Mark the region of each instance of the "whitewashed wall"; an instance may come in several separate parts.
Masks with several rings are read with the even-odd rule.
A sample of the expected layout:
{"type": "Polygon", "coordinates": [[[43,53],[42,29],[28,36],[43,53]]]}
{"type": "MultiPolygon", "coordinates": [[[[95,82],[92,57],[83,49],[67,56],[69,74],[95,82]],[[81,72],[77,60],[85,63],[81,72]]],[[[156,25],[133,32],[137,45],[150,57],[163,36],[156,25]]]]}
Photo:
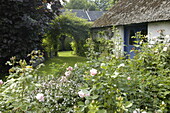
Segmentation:
{"type": "Polygon", "coordinates": [[[166,21],[168,22],[158,22],[148,23],[148,39],[156,38],[157,37],[161,35],[156,31],[163,30],[165,31],[163,33],[166,35],[170,35],[170,21],[166,21]]]}
{"type": "MultiPolygon", "coordinates": [[[[118,31],[118,35],[120,36],[116,36],[117,41],[118,39],[119,46],[117,46],[117,51],[118,49],[117,53],[118,57],[119,55],[123,56],[124,54],[124,27],[122,26],[118,26],[116,27],[118,31]]],[[[116,33],[116,35],[117,35],[117,34],[116,33]]]]}

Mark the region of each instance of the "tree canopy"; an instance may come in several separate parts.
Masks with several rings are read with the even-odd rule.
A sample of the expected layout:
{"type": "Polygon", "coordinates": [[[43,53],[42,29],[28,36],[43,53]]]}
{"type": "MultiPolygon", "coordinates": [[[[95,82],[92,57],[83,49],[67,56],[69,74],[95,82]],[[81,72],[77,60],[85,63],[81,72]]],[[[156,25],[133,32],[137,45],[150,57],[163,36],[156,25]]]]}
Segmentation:
{"type": "Polygon", "coordinates": [[[28,53],[34,49],[36,48],[40,48],[41,42],[41,38],[44,31],[48,26],[48,24],[50,21],[54,16],[59,14],[59,9],[61,5],[59,0],[30,0],[1,0],[0,3],[0,32],[0,60],[1,58],[0,65],[0,73],[5,73],[2,71],[7,71],[7,69],[4,69],[5,65],[5,63],[10,57],[15,56],[22,58],[28,53]],[[50,9],[48,9],[47,6],[50,2],[52,4],[50,9]]]}
{"type": "Polygon", "coordinates": [[[81,9],[96,10],[100,10],[104,11],[107,10],[113,6],[118,0],[71,0],[65,4],[65,8],[72,9],[81,9]]]}

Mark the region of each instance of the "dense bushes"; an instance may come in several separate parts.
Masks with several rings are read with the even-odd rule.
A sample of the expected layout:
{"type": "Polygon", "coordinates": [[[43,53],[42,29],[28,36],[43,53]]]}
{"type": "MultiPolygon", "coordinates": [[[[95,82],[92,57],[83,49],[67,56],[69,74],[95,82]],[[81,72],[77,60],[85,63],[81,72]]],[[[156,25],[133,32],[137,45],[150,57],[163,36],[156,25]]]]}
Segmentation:
{"type": "Polygon", "coordinates": [[[8,67],[4,65],[7,60],[11,57],[13,56],[17,56],[17,58],[23,58],[30,52],[34,49],[37,48],[41,49],[41,44],[42,34],[44,33],[44,29],[48,26],[48,22],[53,18],[54,14],[59,14],[59,10],[57,9],[61,7],[59,0],[54,2],[54,0],[41,0],[37,1],[31,0],[1,0],[0,3],[0,11],[1,9],[0,16],[1,16],[0,21],[0,60],[1,58],[0,67],[0,78],[6,73],[8,69],[7,70],[8,67]],[[53,2],[52,7],[53,6],[51,10],[47,9],[47,4],[51,2],[52,4],[53,2]]]}
{"type": "MultiPolygon", "coordinates": [[[[168,43],[161,43],[157,42],[154,46],[147,43],[143,43],[140,50],[135,50],[136,56],[132,59],[128,59],[117,57],[112,52],[115,51],[108,47],[105,47],[103,54],[103,49],[98,49],[97,54],[93,46],[93,42],[89,41],[90,50],[88,56],[90,60],[87,63],[77,64],[73,67],[68,66],[65,64],[62,66],[56,64],[52,64],[52,76],[44,73],[35,73],[33,69],[24,62],[26,61],[20,61],[20,66],[12,68],[11,73],[7,81],[2,84],[2,80],[0,83],[0,94],[0,108],[2,112],[8,111],[15,112],[28,111],[33,112],[49,112],[78,113],[126,113],[138,112],[159,113],[168,113],[170,108],[170,75],[170,48],[168,43]]],[[[101,40],[110,46],[112,45],[112,43],[109,45],[108,40],[101,40]]]]}

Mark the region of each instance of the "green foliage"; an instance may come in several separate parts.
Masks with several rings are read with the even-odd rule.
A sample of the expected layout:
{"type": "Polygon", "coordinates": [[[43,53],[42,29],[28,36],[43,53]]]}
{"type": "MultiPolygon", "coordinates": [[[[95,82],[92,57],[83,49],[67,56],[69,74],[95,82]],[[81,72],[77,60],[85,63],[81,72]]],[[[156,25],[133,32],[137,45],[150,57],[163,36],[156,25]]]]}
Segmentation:
{"type": "MultiPolygon", "coordinates": [[[[82,19],[78,17],[74,14],[69,12],[67,12],[55,18],[51,24],[51,28],[49,29],[47,34],[46,35],[44,41],[44,45],[49,49],[45,49],[49,52],[55,50],[57,53],[58,49],[58,42],[60,37],[62,41],[63,35],[67,37],[72,37],[74,41],[76,44],[76,46],[73,46],[76,48],[74,52],[78,55],[84,56],[84,46],[81,45],[84,45],[86,38],[90,37],[89,36],[88,32],[91,25],[91,23],[87,22],[87,20],[82,19]]],[[[65,38],[63,39],[64,41],[65,39],[65,38]]]]}
{"type": "Polygon", "coordinates": [[[112,7],[114,7],[112,6],[120,0],[94,0],[94,1],[96,8],[97,9],[105,11],[110,9],[112,7]]]}
{"type": "MultiPolygon", "coordinates": [[[[78,83],[79,79],[71,73],[75,72],[74,71],[71,66],[70,68],[65,64],[61,66],[62,65],[55,64],[51,64],[51,67],[52,75],[45,75],[45,73],[37,73],[37,72],[42,65],[41,63],[38,67],[35,68],[35,69],[24,60],[16,61],[16,57],[12,57],[10,61],[6,62],[10,65],[14,66],[9,70],[10,74],[8,77],[6,82],[0,84],[0,94],[1,92],[0,99],[1,99],[0,104],[0,111],[3,112],[35,112],[39,113],[44,112],[73,112],[73,107],[76,102],[80,98],[77,96],[77,92],[79,85],[78,83]]],[[[36,58],[39,58],[38,52],[37,51],[33,51],[30,55],[32,59],[36,58]]]]}
{"type": "Polygon", "coordinates": [[[66,3],[64,7],[68,9],[82,9],[95,10],[96,8],[96,7],[94,3],[94,2],[86,0],[70,0],[70,1],[66,3]]]}
{"type": "Polygon", "coordinates": [[[38,103],[39,102],[35,102],[31,103],[34,99],[32,96],[35,94],[34,90],[38,89],[40,86],[37,82],[32,80],[38,80],[37,76],[38,77],[35,73],[35,72],[41,65],[38,66],[36,70],[34,70],[32,66],[27,64],[32,64],[35,59],[41,59],[42,56],[39,56],[39,51],[33,51],[30,55],[32,59],[31,58],[30,63],[28,63],[24,60],[22,60],[16,61],[16,57],[12,57],[7,63],[8,65],[13,66],[9,71],[10,75],[8,77],[6,82],[1,86],[0,90],[1,94],[0,96],[1,100],[0,105],[1,112],[6,112],[4,113],[11,112],[22,112],[34,110],[33,111],[41,110],[41,106],[40,105],[37,109],[38,103]]]}
{"type": "MultiPolygon", "coordinates": [[[[63,50],[67,51],[71,51],[72,50],[71,43],[73,40],[71,37],[66,37],[65,42],[64,40],[64,45],[65,49],[63,50]]],[[[62,49],[61,48],[61,50],[62,50],[62,49]]]]}
{"type": "Polygon", "coordinates": [[[79,9],[94,10],[92,11],[96,10],[100,10],[105,11],[111,8],[114,4],[118,2],[118,0],[71,0],[65,4],[64,7],[68,9],[79,9]]]}
{"type": "Polygon", "coordinates": [[[15,55],[19,58],[23,58],[25,56],[34,49],[36,48],[40,48],[41,50],[41,44],[42,34],[44,33],[44,29],[46,28],[49,21],[53,18],[54,14],[58,14],[58,8],[61,7],[59,1],[54,2],[54,0],[47,0],[49,1],[43,0],[36,1],[32,0],[1,0],[0,3],[0,11],[1,9],[0,17],[1,15],[0,22],[0,40],[0,60],[1,58],[0,67],[1,68],[0,73],[3,74],[7,71],[6,66],[4,65],[7,60],[11,57],[15,55]],[[51,8],[56,10],[49,11],[46,6],[49,2],[53,3],[52,7],[53,6],[55,7],[51,8]]]}
{"type": "MultiPolygon", "coordinates": [[[[46,75],[45,73],[37,74],[33,71],[37,71],[26,65],[28,64],[23,60],[20,60],[18,65],[13,67],[10,71],[11,73],[6,82],[5,81],[3,85],[1,80],[0,84],[0,108],[2,112],[47,112],[80,113],[130,113],[134,112],[163,113],[169,113],[170,111],[170,67],[170,53],[169,36],[160,35],[154,46],[148,43],[141,42],[143,44],[136,46],[141,48],[137,50],[133,50],[137,55],[132,59],[127,59],[120,57],[116,57],[113,53],[109,54],[100,55],[100,57],[95,57],[97,52],[105,53],[104,49],[97,49],[96,53],[94,43],[90,39],[89,50],[89,56],[91,59],[86,63],[78,63],[73,67],[65,65],[51,64],[51,75],[46,75]],[[42,98],[37,98],[37,94],[41,94],[42,98]],[[164,39],[168,36],[167,40],[164,39]]],[[[108,47],[104,47],[109,50],[114,48],[110,48],[112,44],[112,41],[105,40],[103,39],[100,44],[106,44],[107,42],[108,47]]],[[[9,61],[8,64],[14,64],[15,56],[10,63],[9,61]]]]}
{"type": "MultiPolygon", "coordinates": [[[[116,112],[120,113],[127,112],[139,111],[168,113],[170,104],[169,105],[170,94],[169,90],[170,81],[169,83],[170,75],[170,64],[169,66],[170,53],[169,49],[170,49],[169,41],[166,41],[164,34],[159,36],[157,42],[154,46],[147,43],[143,43],[140,50],[134,50],[136,54],[134,59],[115,58],[114,54],[107,57],[105,55],[103,58],[99,52],[101,53],[100,49],[95,50],[96,45],[94,43],[89,44],[90,48],[90,52],[89,53],[92,59],[94,59],[89,62],[89,66],[85,65],[85,67],[80,67],[86,70],[90,70],[92,68],[96,69],[98,72],[96,75],[92,76],[89,75],[90,73],[86,71],[81,75],[88,75],[84,77],[84,84],[81,89],[86,89],[91,92],[89,97],[84,97],[86,98],[85,102],[79,104],[76,109],[78,113],[82,111],[87,112],[100,112],[104,110],[109,113],[116,112]],[[165,43],[159,43],[163,41],[165,43]],[[93,98],[94,95],[97,98],[93,98]]],[[[135,45],[138,47],[140,45],[135,45]]]]}

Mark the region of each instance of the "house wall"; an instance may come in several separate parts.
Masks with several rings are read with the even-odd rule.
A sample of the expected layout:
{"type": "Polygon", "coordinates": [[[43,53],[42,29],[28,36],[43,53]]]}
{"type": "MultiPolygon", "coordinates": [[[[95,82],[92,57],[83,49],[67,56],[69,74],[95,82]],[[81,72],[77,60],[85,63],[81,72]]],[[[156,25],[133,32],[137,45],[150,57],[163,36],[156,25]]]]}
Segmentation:
{"type": "Polygon", "coordinates": [[[91,35],[93,39],[97,38],[101,38],[110,39],[112,36],[112,31],[111,27],[107,27],[105,28],[91,29],[91,35]]]}
{"type": "Polygon", "coordinates": [[[114,43],[115,41],[117,46],[115,46],[114,53],[116,57],[119,57],[124,55],[124,26],[118,26],[114,27],[117,28],[113,31],[112,27],[101,28],[95,29],[91,29],[91,34],[93,39],[98,38],[96,37],[101,37],[107,39],[111,39],[115,40],[114,43]],[[104,32],[105,33],[100,33],[100,32],[104,32]]]}
{"type": "Polygon", "coordinates": [[[167,22],[158,22],[148,23],[148,39],[152,39],[157,37],[160,36],[159,32],[157,31],[162,30],[164,30],[163,34],[164,33],[166,35],[170,35],[170,21],[165,21],[167,22]]]}
{"type": "Polygon", "coordinates": [[[118,46],[116,46],[116,51],[117,49],[116,56],[123,56],[124,54],[124,26],[116,26],[117,31],[115,32],[114,37],[116,38],[118,46]]]}

